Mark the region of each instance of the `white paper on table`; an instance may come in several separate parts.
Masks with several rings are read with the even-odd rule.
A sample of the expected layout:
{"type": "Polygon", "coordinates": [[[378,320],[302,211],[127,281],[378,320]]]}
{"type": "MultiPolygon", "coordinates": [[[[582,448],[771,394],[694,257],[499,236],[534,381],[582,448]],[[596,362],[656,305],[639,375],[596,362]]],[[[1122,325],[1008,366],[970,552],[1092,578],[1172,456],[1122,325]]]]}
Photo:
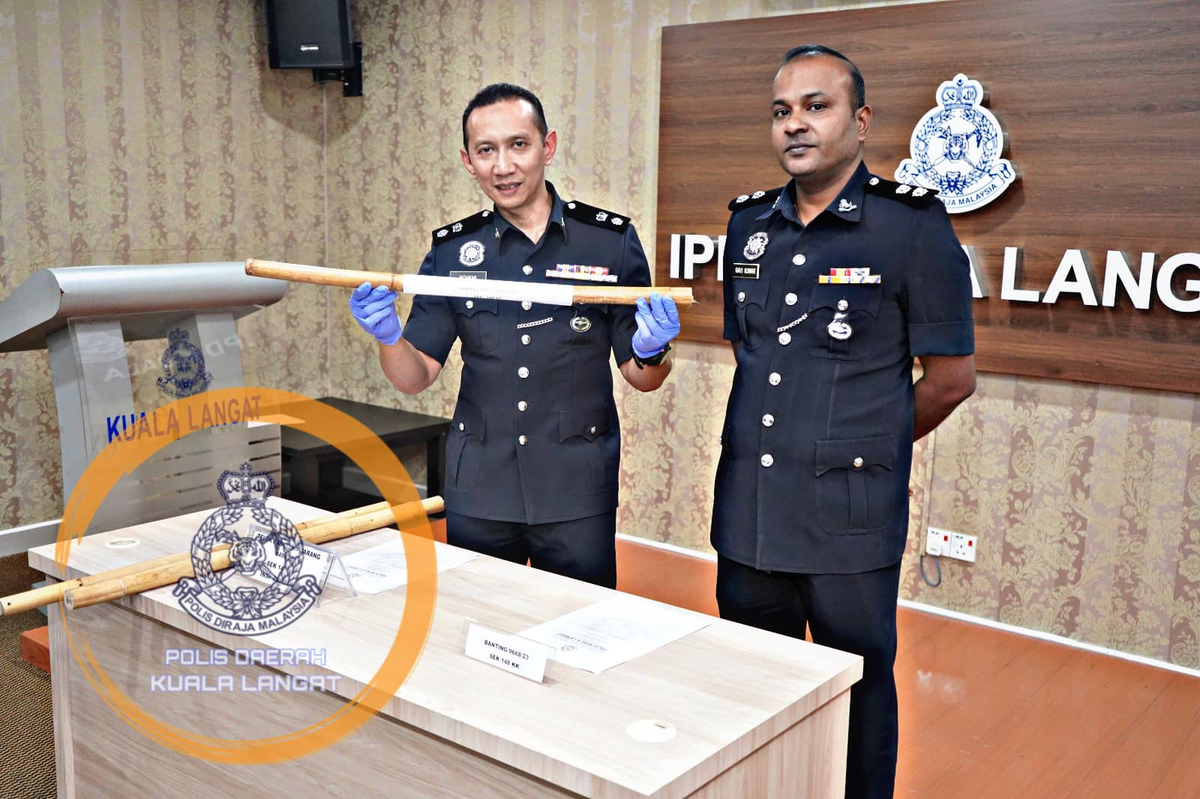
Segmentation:
{"type": "MultiPolygon", "coordinates": [[[[407,564],[402,540],[395,539],[342,557],[342,563],[355,590],[360,593],[377,594],[405,585],[408,579],[407,564]]],[[[438,574],[479,557],[476,553],[435,542],[435,551],[438,574]]]]}
{"type": "Polygon", "coordinates": [[[620,594],[612,598],[596,603],[519,633],[523,637],[553,646],[556,650],[556,661],[597,674],[645,654],[709,626],[713,621],[707,616],[627,594],[620,594]]]}

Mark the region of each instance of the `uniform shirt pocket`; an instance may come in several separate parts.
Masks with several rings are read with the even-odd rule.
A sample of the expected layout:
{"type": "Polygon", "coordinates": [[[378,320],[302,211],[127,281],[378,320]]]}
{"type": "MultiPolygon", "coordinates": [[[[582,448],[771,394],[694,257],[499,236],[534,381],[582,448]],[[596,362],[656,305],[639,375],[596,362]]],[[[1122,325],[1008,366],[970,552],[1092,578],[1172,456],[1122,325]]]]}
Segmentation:
{"type": "Polygon", "coordinates": [[[498,301],[494,299],[450,298],[450,304],[456,315],[459,335],[463,342],[464,348],[476,354],[485,354],[494,350],[499,342],[500,334],[500,325],[498,301]]]}
{"type": "Polygon", "coordinates": [[[603,487],[607,478],[606,462],[607,448],[601,444],[610,428],[610,414],[608,408],[559,410],[559,435],[562,463],[553,467],[562,473],[575,476],[576,486],[581,478],[590,477],[590,482],[585,484],[588,491],[597,491],[603,487]]]}
{"type": "Polygon", "coordinates": [[[753,280],[735,279],[733,296],[735,304],[736,316],[742,345],[748,349],[754,349],[761,345],[772,332],[766,313],[770,290],[770,282],[766,280],[753,280]]]}
{"type": "Polygon", "coordinates": [[[808,308],[810,332],[810,353],[819,357],[841,360],[854,360],[869,355],[873,341],[877,338],[876,321],[879,314],[883,297],[883,284],[815,284],[810,295],[808,308]]]}
{"type": "Polygon", "coordinates": [[[820,440],[816,442],[815,469],[817,514],[820,525],[828,532],[838,534],[862,533],[875,531],[888,525],[897,511],[897,497],[905,493],[897,490],[894,469],[898,441],[895,435],[864,438],[820,440]]]}
{"type": "Polygon", "coordinates": [[[485,439],[485,417],[483,411],[470,403],[460,400],[451,422],[451,429],[447,444],[447,479],[448,485],[458,490],[472,489],[477,480],[483,453],[483,443],[485,439]]]}

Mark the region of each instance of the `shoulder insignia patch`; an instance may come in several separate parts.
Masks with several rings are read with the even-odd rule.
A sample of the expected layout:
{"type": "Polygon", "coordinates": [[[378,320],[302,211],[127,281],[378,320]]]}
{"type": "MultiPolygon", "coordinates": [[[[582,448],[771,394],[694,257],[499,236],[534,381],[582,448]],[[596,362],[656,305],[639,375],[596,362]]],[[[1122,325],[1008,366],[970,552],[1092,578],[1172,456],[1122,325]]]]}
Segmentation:
{"type": "Polygon", "coordinates": [[[773,203],[779,196],[783,189],[782,187],[770,190],[758,190],[750,194],[743,194],[730,201],[727,208],[731,211],[737,211],[749,207],[766,203],[773,203]]]}
{"type": "Polygon", "coordinates": [[[476,231],[491,221],[493,212],[489,210],[483,210],[471,216],[432,231],[432,242],[434,246],[444,242],[476,231]]]}
{"type": "Polygon", "coordinates": [[[927,206],[938,197],[938,192],[918,186],[883,179],[873,175],[867,182],[865,189],[867,193],[894,199],[910,206],[919,207],[927,206]]]}
{"type": "Polygon", "coordinates": [[[563,207],[565,216],[584,222],[606,228],[622,231],[629,225],[630,221],[627,216],[595,207],[577,200],[570,200],[565,202],[563,207]]]}

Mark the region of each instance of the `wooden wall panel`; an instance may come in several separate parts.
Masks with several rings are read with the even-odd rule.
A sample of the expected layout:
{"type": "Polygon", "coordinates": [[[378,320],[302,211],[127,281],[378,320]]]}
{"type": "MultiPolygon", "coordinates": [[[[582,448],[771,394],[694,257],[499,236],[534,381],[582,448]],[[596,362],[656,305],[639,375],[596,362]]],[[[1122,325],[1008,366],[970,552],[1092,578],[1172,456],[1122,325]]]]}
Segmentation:
{"type": "MultiPolygon", "coordinates": [[[[1107,250],[1124,251],[1136,270],[1142,252],[1155,252],[1155,272],[1173,254],[1200,251],[1200,82],[1200,4],[1192,0],[967,0],[668,27],[663,29],[657,242],[657,283],[693,285],[701,304],[685,317],[684,338],[720,341],[721,299],[714,261],[692,281],[669,278],[671,233],[723,235],[731,197],[786,182],[769,146],[770,84],[783,52],[798,43],[819,42],[844,52],[860,66],[875,113],[866,157],[873,171],[889,178],[908,151],[913,125],[934,105],[937,86],[960,71],[985,84],[991,108],[1008,132],[1008,157],[1023,175],[1003,196],[981,209],[952,217],[961,241],[975,247],[990,296],[975,301],[978,366],[987,371],[1200,393],[1200,315],[1167,309],[1154,292],[1149,310],[1137,310],[1120,290],[1115,308],[1088,307],[1074,294],[1051,305],[1000,299],[1004,247],[1022,248],[1020,287],[1045,292],[1067,249],[1083,249],[1102,291],[1107,250]]],[[[1200,283],[1200,269],[1190,265],[1175,272],[1175,294],[1185,300],[1197,297],[1186,282],[1200,283]]]]}

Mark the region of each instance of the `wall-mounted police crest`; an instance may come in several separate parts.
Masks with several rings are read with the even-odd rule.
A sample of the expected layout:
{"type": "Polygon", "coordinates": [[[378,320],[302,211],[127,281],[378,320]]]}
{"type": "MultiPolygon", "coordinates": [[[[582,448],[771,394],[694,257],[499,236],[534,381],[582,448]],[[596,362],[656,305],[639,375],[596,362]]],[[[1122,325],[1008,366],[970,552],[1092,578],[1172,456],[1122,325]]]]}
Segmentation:
{"type": "Polygon", "coordinates": [[[217,485],[226,506],[215,511],[204,521],[192,541],[191,558],[195,579],[182,578],[173,590],[183,609],[203,624],[217,630],[238,635],[263,634],[289,625],[314,605],[321,588],[315,576],[303,573],[306,559],[304,543],[292,522],[265,504],[274,487],[274,480],[266,473],[251,473],[249,463],[243,463],[239,472],[224,471],[217,485]],[[229,567],[219,572],[213,569],[214,550],[221,553],[221,544],[229,544],[229,567]]]}
{"type": "Polygon", "coordinates": [[[760,231],[753,234],[749,237],[743,251],[744,256],[749,260],[755,260],[763,254],[769,242],[768,233],[760,231]]]}
{"type": "Polygon", "coordinates": [[[996,116],[983,106],[984,92],[981,84],[961,73],[939,85],[936,95],[938,105],[925,114],[914,129],[910,141],[911,158],[903,160],[895,173],[896,180],[939,191],[939,197],[949,213],[960,213],[978,209],[1000,196],[1018,176],[1011,163],[1001,157],[1005,147],[1004,133],[996,116]]]}
{"type": "Polygon", "coordinates": [[[477,241],[469,241],[461,245],[459,259],[461,264],[470,267],[477,266],[483,262],[485,253],[485,249],[482,243],[477,241]]]}
{"type": "Polygon", "coordinates": [[[189,340],[189,332],[176,328],[168,333],[168,346],[161,359],[163,375],[157,379],[157,385],[165,393],[171,396],[180,398],[190,396],[207,390],[212,379],[212,375],[205,371],[205,362],[203,352],[189,340]]]}

